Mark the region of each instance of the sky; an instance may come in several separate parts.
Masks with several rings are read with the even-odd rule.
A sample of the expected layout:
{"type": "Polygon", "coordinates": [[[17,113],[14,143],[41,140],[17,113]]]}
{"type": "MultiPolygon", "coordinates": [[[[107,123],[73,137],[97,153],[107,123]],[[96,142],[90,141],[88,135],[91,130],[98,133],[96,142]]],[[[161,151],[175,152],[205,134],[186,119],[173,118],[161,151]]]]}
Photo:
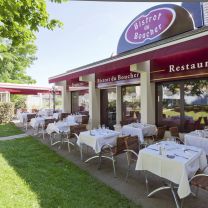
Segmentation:
{"type": "Polygon", "coordinates": [[[51,3],[47,3],[47,9],[51,18],[59,19],[64,25],[62,29],[58,28],[53,31],[46,30],[41,28],[37,35],[36,43],[38,50],[36,55],[37,59],[31,67],[27,70],[27,74],[37,81],[37,85],[44,86],[49,86],[48,81],[49,77],[63,73],[71,69],[110,57],[112,53],[116,54],[117,46],[120,36],[125,28],[138,14],[151,7],[162,3],[153,2],[149,3],[145,2],[93,2],[72,1],[60,4],[51,3]]]}

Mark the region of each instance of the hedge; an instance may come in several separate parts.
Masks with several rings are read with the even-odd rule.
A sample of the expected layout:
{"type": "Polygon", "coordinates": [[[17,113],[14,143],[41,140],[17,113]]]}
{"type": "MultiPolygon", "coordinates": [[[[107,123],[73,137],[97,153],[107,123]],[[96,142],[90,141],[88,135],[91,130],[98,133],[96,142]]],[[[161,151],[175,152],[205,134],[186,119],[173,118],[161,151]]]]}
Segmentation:
{"type": "Polygon", "coordinates": [[[14,113],[14,104],[11,102],[0,102],[0,124],[3,123],[7,123],[11,121],[14,113]]]}

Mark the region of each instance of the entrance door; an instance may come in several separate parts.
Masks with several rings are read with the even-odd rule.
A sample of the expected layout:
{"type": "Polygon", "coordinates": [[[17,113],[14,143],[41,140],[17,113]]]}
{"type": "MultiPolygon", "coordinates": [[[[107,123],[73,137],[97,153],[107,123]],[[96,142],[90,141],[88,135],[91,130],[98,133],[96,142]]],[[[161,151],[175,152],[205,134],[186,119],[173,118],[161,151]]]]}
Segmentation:
{"type": "Polygon", "coordinates": [[[101,125],[103,125],[103,124],[111,129],[113,129],[113,125],[117,124],[116,123],[116,89],[114,88],[110,89],[102,89],[101,92],[101,125]]]}

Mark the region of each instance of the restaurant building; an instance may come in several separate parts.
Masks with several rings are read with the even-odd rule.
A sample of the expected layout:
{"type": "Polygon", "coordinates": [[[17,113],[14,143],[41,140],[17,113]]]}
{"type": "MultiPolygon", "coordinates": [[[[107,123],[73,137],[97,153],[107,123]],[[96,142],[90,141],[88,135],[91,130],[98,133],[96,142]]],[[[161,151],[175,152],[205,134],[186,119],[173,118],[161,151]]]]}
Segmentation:
{"type": "Polygon", "coordinates": [[[49,82],[63,87],[63,108],[65,112],[89,112],[90,118],[90,128],[97,127],[99,123],[112,127],[117,124],[138,120],[144,123],[170,126],[178,126],[181,132],[185,132],[200,128],[207,124],[208,110],[208,3],[198,3],[184,3],[180,6],[172,4],[163,4],[150,8],[143,12],[133,19],[125,29],[119,40],[117,51],[117,55],[111,57],[88,65],[83,66],[49,78],[49,82]]]}

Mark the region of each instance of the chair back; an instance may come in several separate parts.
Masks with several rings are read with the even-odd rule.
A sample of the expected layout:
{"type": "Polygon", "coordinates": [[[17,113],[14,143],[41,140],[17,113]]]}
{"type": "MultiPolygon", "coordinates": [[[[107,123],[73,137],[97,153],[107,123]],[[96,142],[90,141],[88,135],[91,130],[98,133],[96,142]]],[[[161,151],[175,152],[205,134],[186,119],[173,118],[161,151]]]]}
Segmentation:
{"type": "Polygon", "coordinates": [[[167,126],[161,126],[163,127],[158,127],[157,130],[157,134],[155,138],[155,141],[163,140],[165,135],[166,127],[167,126]]]}
{"type": "Polygon", "coordinates": [[[179,132],[178,127],[170,127],[169,130],[172,137],[178,137],[179,139],[179,132]]]}
{"type": "Polygon", "coordinates": [[[62,120],[67,117],[67,116],[71,114],[72,113],[61,113],[60,118],[60,120],[62,120]]]}
{"type": "Polygon", "coordinates": [[[132,150],[137,153],[139,152],[140,148],[140,143],[138,137],[139,136],[129,136],[125,138],[125,143],[126,149],[131,150],[132,150]]]}
{"type": "Polygon", "coordinates": [[[89,115],[85,115],[87,116],[82,116],[82,124],[88,124],[89,119],[89,115]]]}
{"type": "Polygon", "coordinates": [[[36,116],[36,114],[27,114],[27,122],[30,122],[32,118],[35,118],[36,116]]]}
{"type": "Polygon", "coordinates": [[[49,123],[54,123],[55,119],[56,118],[52,118],[50,119],[45,119],[44,128],[45,129],[46,129],[49,123]]]}
{"type": "Polygon", "coordinates": [[[126,150],[125,139],[128,137],[126,136],[121,136],[123,137],[118,137],[117,140],[115,149],[115,153],[113,154],[118,155],[124,153],[125,148],[126,150]]]}
{"type": "Polygon", "coordinates": [[[70,127],[70,131],[71,137],[74,133],[78,135],[81,133],[79,132],[87,131],[86,125],[85,124],[81,124],[79,125],[71,125],[70,127]]]}

